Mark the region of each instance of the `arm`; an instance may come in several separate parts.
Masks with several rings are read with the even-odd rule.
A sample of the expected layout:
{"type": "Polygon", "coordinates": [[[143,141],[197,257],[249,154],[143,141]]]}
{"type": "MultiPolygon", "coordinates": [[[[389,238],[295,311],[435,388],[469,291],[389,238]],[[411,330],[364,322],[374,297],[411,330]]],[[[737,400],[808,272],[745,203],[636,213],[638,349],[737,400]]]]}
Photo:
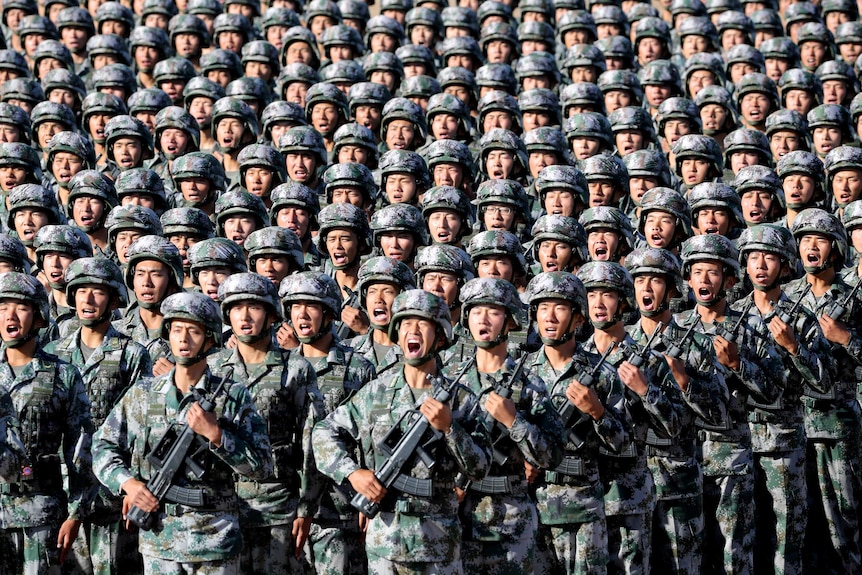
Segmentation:
{"type": "Polygon", "coordinates": [[[544,383],[535,376],[524,375],[525,382],[522,393],[526,393],[529,398],[528,410],[518,410],[513,423],[509,431],[511,439],[516,443],[526,460],[535,466],[546,468],[554,468],[562,458],[566,435],[561,421],[548,396],[544,383]]]}
{"type": "Polygon", "coordinates": [[[90,403],[80,373],[70,365],[63,365],[57,374],[62,377],[68,400],[63,431],[63,455],[69,478],[68,518],[73,519],[82,519],[87,514],[97,490],[92,489],[92,471],[91,444],[94,430],[90,416],[90,403]]]}
{"type": "Polygon", "coordinates": [[[219,422],[222,437],[219,446],[211,443],[210,448],[214,454],[231,467],[236,473],[252,480],[261,480],[271,475],[273,468],[271,449],[266,427],[255,406],[248,390],[242,384],[234,383],[229,386],[224,411],[219,422]]]}
{"type": "MultiPolygon", "coordinates": [[[[302,360],[300,368],[297,372],[298,384],[296,388],[295,404],[298,409],[298,428],[301,432],[302,464],[299,470],[301,479],[300,498],[297,513],[298,517],[311,517],[316,510],[317,503],[322,493],[325,482],[322,481],[314,459],[312,436],[314,426],[325,417],[325,412],[322,395],[317,386],[317,375],[306,360],[302,360]]],[[[291,358],[301,359],[291,353],[291,358]]]]}

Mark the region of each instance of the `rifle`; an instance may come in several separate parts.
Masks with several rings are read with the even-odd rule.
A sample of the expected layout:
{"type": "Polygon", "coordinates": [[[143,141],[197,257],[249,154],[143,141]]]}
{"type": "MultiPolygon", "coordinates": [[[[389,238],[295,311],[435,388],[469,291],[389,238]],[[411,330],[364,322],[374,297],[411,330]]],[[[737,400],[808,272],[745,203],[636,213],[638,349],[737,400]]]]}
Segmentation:
{"type": "MultiPolygon", "coordinates": [[[[402,470],[415,453],[430,470],[435,465],[435,460],[425,449],[442,435],[432,428],[428,419],[416,408],[405,413],[399,420],[386,434],[378,447],[386,456],[386,460],[374,473],[375,477],[387,491],[392,487],[411,495],[429,498],[433,493],[432,479],[419,479],[403,474],[402,470]],[[402,434],[401,423],[407,417],[409,422],[407,429],[402,434]],[[422,440],[430,429],[432,437],[428,440],[422,440]]],[[[466,363],[451,382],[447,382],[442,376],[438,377],[434,387],[432,398],[443,403],[448,402],[460,380],[475,362],[475,356],[466,363]]],[[[351,504],[369,518],[375,517],[379,511],[379,504],[358,493],[351,499],[351,504]]]]}
{"type": "MultiPolygon", "coordinates": [[[[575,430],[576,426],[589,417],[580,411],[568,398],[564,396],[565,400],[559,405],[557,409],[564,426],[568,431],[569,440],[579,448],[585,442],[585,438],[581,437],[575,430]]],[[[606,360],[616,347],[616,341],[608,347],[595,366],[579,375],[576,379],[582,385],[586,387],[591,387],[594,383],[597,376],[606,360]]]]}
{"type": "MultiPolygon", "coordinates": [[[[348,295],[344,305],[346,307],[351,307],[355,309],[360,309],[359,294],[359,290],[353,290],[346,286],[342,286],[343,291],[348,295]]],[[[336,331],[336,335],[339,340],[344,340],[351,331],[350,327],[345,323],[343,321],[336,331]]]]}
{"type": "MultiPolygon", "coordinates": [[[[509,435],[509,430],[501,423],[494,418],[490,413],[486,412],[484,418],[485,427],[491,431],[494,460],[501,465],[505,464],[509,460],[509,455],[502,450],[499,446],[509,435]]],[[[494,391],[504,399],[510,398],[512,394],[512,387],[520,376],[529,354],[524,353],[521,357],[510,377],[505,381],[496,386],[494,391]]]]}
{"type": "MultiPolygon", "coordinates": [[[[172,483],[183,466],[197,479],[201,479],[206,471],[203,457],[209,449],[207,440],[192,430],[187,422],[178,434],[171,428],[157,444],[147,458],[156,472],[147,483],[147,488],[160,502],[164,500],[192,507],[201,507],[206,503],[204,489],[195,489],[176,486],[172,483]],[[197,448],[192,452],[193,447],[197,448]]],[[[127,518],[143,530],[148,531],[155,527],[157,518],[156,513],[146,512],[133,505],[128,511],[127,518]]],[[[208,397],[196,393],[198,403],[205,412],[212,412],[215,407],[215,400],[222,391],[229,377],[223,377],[214,392],[208,397]]]]}
{"type": "MultiPolygon", "coordinates": [[[[812,288],[812,284],[807,284],[807,287],[788,311],[781,311],[779,308],[779,319],[786,324],[791,325],[803,301],[812,288]]],[[[778,306],[782,307],[781,302],[775,303],[771,302],[774,307],[778,306]]]]}
{"type": "Polygon", "coordinates": [[[722,337],[730,343],[736,343],[736,341],[740,327],[746,319],[750,310],[754,304],[753,296],[748,304],[742,312],[740,317],[736,324],[732,328],[728,329],[721,324],[714,321],[713,325],[716,331],[716,334],[722,337]]]}
{"type": "Polygon", "coordinates": [[[632,356],[627,361],[637,368],[639,368],[645,363],[651,349],[654,341],[661,333],[664,326],[663,322],[659,322],[654,331],[643,348],[638,349],[636,346],[630,346],[634,348],[632,356]]]}
{"type": "Polygon", "coordinates": [[[694,331],[695,327],[701,324],[699,316],[678,340],[669,336],[665,333],[661,333],[661,341],[664,345],[666,349],[666,355],[674,359],[679,359],[685,351],[685,343],[690,339],[691,335],[694,331]]]}
{"type": "MultiPolygon", "coordinates": [[[[830,318],[837,321],[841,317],[846,314],[859,289],[862,284],[862,278],[859,278],[852,289],[841,303],[834,303],[829,306],[825,312],[830,318]]],[[[809,289],[811,286],[809,283],[809,289]]]]}

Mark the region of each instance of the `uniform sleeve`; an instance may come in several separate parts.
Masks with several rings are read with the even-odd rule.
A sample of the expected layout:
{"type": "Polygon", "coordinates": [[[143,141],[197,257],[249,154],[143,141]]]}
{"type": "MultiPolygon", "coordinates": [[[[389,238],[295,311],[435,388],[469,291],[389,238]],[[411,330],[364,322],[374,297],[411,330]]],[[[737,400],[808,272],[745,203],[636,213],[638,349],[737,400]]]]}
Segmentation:
{"type": "Polygon", "coordinates": [[[63,454],[69,478],[68,515],[70,519],[83,519],[91,503],[90,499],[98,492],[92,489],[92,471],[91,444],[93,436],[93,430],[90,412],[90,403],[81,377],[77,370],[68,365],[68,369],[63,371],[69,399],[66,416],[66,423],[63,435],[63,454]]]}
{"type": "Polygon", "coordinates": [[[249,391],[242,384],[234,383],[230,388],[228,401],[223,416],[228,425],[222,424],[222,441],[220,446],[210,445],[211,450],[238,474],[252,480],[261,480],[271,475],[273,471],[273,463],[269,438],[263,420],[254,405],[249,391]]]}
{"type": "Polygon", "coordinates": [[[97,479],[115,495],[121,494],[123,484],[130,479],[139,478],[131,469],[132,451],[136,449],[143,451],[143,434],[146,428],[146,422],[140,408],[147,405],[149,398],[147,393],[139,384],[131,388],[113,408],[100,428],[96,431],[93,442],[93,470],[97,479]]]}
{"type": "Polygon", "coordinates": [[[484,425],[479,419],[479,414],[484,412],[474,404],[479,399],[465,388],[461,388],[462,400],[459,409],[453,411],[453,421],[449,433],[444,435],[447,450],[452,454],[460,471],[470,480],[481,480],[486,477],[493,461],[493,452],[490,438],[484,425]]]}
{"type": "Polygon", "coordinates": [[[337,484],[340,484],[354,472],[362,468],[353,456],[354,448],[360,444],[361,431],[360,423],[368,420],[368,412],[366,407],[370,402],[371,388],[376,384],[372,383],[362,388],[349,400],[343,403],[315,426],[312,435],[313,452],[318,469],[337,484]]]}
{"type": "Polygon", "coordinates": [[[301,483],[299,504],[297,512],[298,517],[309,517],[315,513],[317,503],[323,491],[324,482],[320,480],[320,473],[315,462],[313,450],[312,437],[314,426],[325,417],[325,410],[322,395],[317,384],[317,376],[308,361],[296,355],[298,360],[295,375],[298,379],[296,405],[303,407],[299,413],[298,428],[302,430],[301,444],[303,461],[300,471],[301,483]]]}
{"type": "Polygon", "coordinates": [[[529,382],[523,387],[528,394],[529,402],[525,409],[519,409],[516,413],[515,421],[509,431],[509,435],[524,456],[532,465],[546,469],[556,467],[562,459],[565,442],[565,430],[558,414],[551,403],[544,383],[532,374],[523,378],[529,382]]]}

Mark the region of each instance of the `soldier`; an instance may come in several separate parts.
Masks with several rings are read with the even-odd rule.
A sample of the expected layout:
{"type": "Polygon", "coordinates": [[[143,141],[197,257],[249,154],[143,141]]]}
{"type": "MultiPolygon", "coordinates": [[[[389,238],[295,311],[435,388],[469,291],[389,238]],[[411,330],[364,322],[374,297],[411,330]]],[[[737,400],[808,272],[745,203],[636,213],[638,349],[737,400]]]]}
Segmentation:
{"type": "Polygon", "coordinates": [[[575,218],[571,217],[552,215],[544,215],[537,220],[532,229],[531,235],[533,239],[530,245],[526,246],[527,254],[532,261],[531,272],[534,276],[541,272],[564,271],[575,272],[589,258],[583,247],[587,244],[585,231],[581,225],[575,218]]]}
{"type": "Polygon", "coordinates": [[[269,219],[267,209],[261,198],[246,191],[237,190],[222,194],[216,201],[215,207],[217,235],[229,239],[245,250],[245,241],[251,233],[269,226],[269,219]]]}
{"type": "Polygon", "coordinates": [[[858,183],[862,177],[862,150],[854,146],[841,146],[830,151],[823,162],[826,174],[826,189],[832,191],[831,203],[837,207],[836,215],[840,218],[845,207],[851,202],[862,199],[862,187],[858,183]]]}
{"type": "Polygon", "coordinates": [[[723,161],[721,149],[718,144],[712,137],[695,134],[691,134],[682,137],[678,140],[672,151],[676,160],[674,171],[682,181],[681,189],[682,193],[701,183],[711,181],[719,181],[723,173],[723,161]]]}
{"type": "Polygon", "coordinates": [[[796,216],[804,209],[821,205],[826,198],[826,194],[823,182],[823,162],[813,153],[806,151],[799,150],[790,152],[780,158],[777,163],[776,172],[781,180],[787,208],[787,212],[785,216],[785,225],[791,227],[796,216]]]}
{"type": "Polygon", "coordinates": [[[272,207],[271,194],[272,190],[279,185],[288,181],[284,159],[280,152],[273,147],[265,144],[252,144],[241,151],[238,157],[240,168],[240,181],[241,189],[245,190],[262,199],[268,211],[272,207]]]}
{"type": "Polygon", "coordinates": [[[714,352],[710,340],[698,333],[687,333],[673,321],[670,302],[684,290],[679,260],[669,251],[658,248],[641,248],[630,253],[625,264],[634,279],[634,295],[641,319],[627,329],[638,345],[646,345],[657,329],[661,329],[660,342],[652,347],[663,354],[674,380],[681,390],[685,406],[678,437],[669,440],[648,432],[646,440],[647,461],[656,486],[656,505],[653,516],[651,568],[664,573],[689,574],[700,573],[703,528],[702,481],[701,466],[697,459],[695,418],[699,418],[720,426],[726,419],[728,392],[723,377],[716,372],[714,352]],[[678,348],[678,354],[672,355],[674,346],[678,348]]]}
{"type": "Polygon", "coordinates": [[[249,270],[267,278],[278,288],[284,278],[290,275],[304,270],[304,260],[299,239],[292,231],[275,226],[271,226],[252,232],[248,237],[243,245],[248,254],[249,270]]]}
{"type": "Polygon", "coordinates": [[[239,166],[238,155],[243,148],[255,142],[258,137],[258,120],[253,110],[241,99],[234,97],[226,97],[219,100],[213,105],[211,133],[218,146],[219,153],[225,176],[232,182],[238,180],[239,172],[239,166]]]}
{"type": "MultiPolygon", "coordinates": [[[[562,426],[541,380],[527,372],[516,372],[516,361],[509,356],[506,343],[509,330],[519,328],[522,306],[516,288],[507,281],[494,278],[477,278],[466,283],[461,290],[461,322],[469,331],[476,346],[476,364],[466,372],[464,382],[478,398],[480,418],[493,442],[494,461],[487,477],[480,481],[461,482],[456,486],[464,492],[460,516],[464,527],[462,559],[466,572],[529,573],[533,571],[537,518],[535,504],[528,495],[526,469],[553,468],[559,463],[564,442],[562,426]]],[[[459,364],[453,364],[449,369],[450,375],[459,372],[459,364]]]]}
{"type": "Polygon", "coordinates": [[[164,237],[170,241],[178,250],[182,261],[183,275],[182,287],[187,288],[193,287],[190,271],[190,264],[188,260],[188,253],[191,247],[199,242],[214,237],[214,224],[203,210],[188,208],[174,208],[166,211],[160,218],[162,225],[164,237]]]}
{"type": "Polygon", "coordinates": [[[123,515],[135,508],[154,520],[154,530],[139,531],[139,547],[144,559],[144,574],[190,571],[224,574],[238,572],[241,543],[235,475],[247,480],[261,480],[272,475],[273,463],[265,425],[254,406],[250,393],[243,385],[211,373],[206,362],[207,353],[220,343],[222,322],[217,304],[202,294],[173,294],[162,303],[164,323],[162,335],[169,343],[178,365],[166,375],[143,380],[128,390],[96,434],[93,450],[97,455],[94,470],[100,482],[115,494],[124,494],[123,515]],[[190,493],[207,493],[207,506],[201,507],[158,500],[146,485],[163,469],[146,458],[163,439],[169,443],[173,426],[186,424],[206,446],[198,462],[208,471],[201,479],[184,466],[171,479],[174,486],[188,489],[190,493]],[[204,411],[199,402],[203,393],[215,404],[215,411],[204,411]]]}
{"type": "Polygon", "coordinates": [[[212,218],[214,215],[214,207],[217,197],[225,188],[226,183],[224,170],[222,166],[213,155],[202,152],[191,152],[173,161],[171,168],[171,177],[174,193],[170,199],[170,205],[175,208],[190,207],[199,209],[212,218]]]}
{"type": "MultiPolygon", "coordinates": [[[[100,427],[110,411],[126,390],[144,377],[152,377],[150,357],[143,346],[111,327],[112,312],[125,306],[127,299],[120,268],[112,261],[101,258],[82,258],[72,262],[66,270],[66,288],[67,300],[74,305],[80,327],[68,335],[47,345],[44,350],[79,368],[91,405],[91,415],[94,429],[100,427]]],[[[124,526],[122,519],[122,500],[94,482],[97,491],[90,514],[84,521],[75,544],[71,568],[80,573],[142,572],[141,558],[137,551],[137,534],[124,526]]]]}
{"type": "Polygon", "coordinates": [[[703,573],[751,573],[754,532],[754,512],[752,502],[754,491],[753,460],[747,403],[749,395],[762,403],[773,403],[779,395],[776,385],[782,378],[780,361],[770,342],[761,339],[757,318],[749,317],[742,319],[742,314],[730,308],[726,294],[738,278],[739,267],[738,252],[730,240],[717,234],[690,237],[682,246],[683,275],[698,305],[694,310],[678,314],[675,319],[682,329],[688,329],[693,322],[703,321],[703,333],[712,337],[717,361],[730,393],[726,422],[722,425],[715,425],[704,420],[698,420],[698,438],[704,477],[704,513],[705,527],[702,566],[703,573]]]}
{"type": "Polygon", "coordinates": [[[742,213],[740,197],[733,188],[723,183],[713,182],[706,182],[693,187],[688,194],[688,200],[691,210],[692,231],[694,235],[713,234],[717,233],[734,240],[746,226],[742,213]]]}
{"type": "Polygon", "coordinates": [[[440,185],[429,189],[422,198],[421,206],[424,219],[429,232],[431,242],[437,244],[446,244],[461,248],[463,239],[470,234],[474,222],[473,209],[468,195],[461,189],[448,185],[440,185]]]}
{"type": "Polygon", "coordinates": [[[173,161],[189,152],[198,151],[200,144],[200,128],[196,119],[186,109],[176,106],[169,106],[159,110],[155,117],[154,145],[158,155],[148,163],[147,167],[153,170],[163,179],[168,179],[173,161]]]}
{"type": "Polygon", "coordinates": [[[579,222],[584,228],[586,236],[586,259],[592,261],[614,261],[620,263],[627,254],[631,252],[634,246],[634,235],[630,220],[621,210],[615,207],[599,206],[585,210],[581,215],[579,222]]]}
{"type": "MultiPolygon", "coordinates": [[[[372,363],[337,340],[332,330],[333,322],[339,315],[342,298],[337,285],[330,277],[319,272],[304,272],[286,278],[279,290],[286,316],[300,343],[298,353],[311,363],[318,377],[318,382],[327,416],[349,399],[367,383],[375,378],[375,370],[372,363]]],[[[326,478],[321,488],[322,494],[309,534],[309,543],[313,565],[318,575],[362,575],[367,572],[366,559],[358,510],[349,504],[355,492],[345,483],[337,484],[326,478]]]]}
{"type": "Polygon", "coordinates": [[[113,118],[105,125],[105,150],[107,158],[106,166],[101,171],[114,182],[121,172],[130,169],[143,167],[145,161],[153,158],[153,145],[152,136],[144,124],[139,120],[127,115],[121,115],[113,118]]]}
{"type": "Polygon", "coordinates": [[[36,259],[34,244],[38,231],[46,225],[64,223],[65,219],[57,203],[55,194],[42,186],[34,184],[24,184],[14,187],[6,199],[9,210],[6,222],[10,235],[19,239],[27,249],[27,253],[31,263],[35,263],[36,259]]]}
{"type": "Polygon", "coordinates": [[[58,226],[48,225],[38,231],[34,244],[36,255],[36,261],[39,271],[37,277],[43,284],[47,284],[50,315],[51,320],[59,324],[75,315],[74,302],[67,302],[65,288],[66,284],[65,272],[71,262],[81,258],[93,256],[92,248],[86,234],[74,226],[58,226]]]}
{"type": "Polygon", "coordinates": [[[307,269],[318,269],[322,264],[321,256],[313,239],[313,232],[319,230],[319,218],[320,206],[317,194],[305,185],[293,182],[289,182],[280,185],[274,189],[271,195],[270,221],[278,227],[288,229],[295,233],[299,239],[304,257],[304,264],[307,269]]]}
{"type": "Polygon", "coordinates": [[[347,480],[364,499],[379,507],[379,513],[367,521],[366,548],[371,573],[389,575],[405,572],[461,573],[461,529],[457,513],[458,500],[454,488],[456,474],[461,473],[471,480],[481,480],[491,465],[491,446],[484,428],[477,418],[477,398],[463,386],[455,387],[447,401],[438,401],[440,385],[445,382],[437,351],[451,343],[452,333],[448,307],[442,299],[422,290],[407,290],[395,299],[389,333],[404,351],[404,363],[366,385],[350,400],[338,408],[316,427],[314,433],[315,458],[321,471],[339,484],[347,480]],[[395,487],[385,488],[367,466],[379,469],[388,458],[380,447],[391,430],[401,430],[406,421],[401,416],[409,411],[427,420],[437,440],[426,446],[435,462],[433,475],[420,457],[409,457],[399,471],[429,489],[432,496],[413,495],[395,487]],[[436,390],[428,379],[440,380],[436,390]]]}
{"type": "Polygon", "coordinates": [[[81,523],[89,510],[92,485],[90,446],[92,431],[89,400],[78,371],[68,363],[44,351],[37,337],[38,329],[47,325],[50,320],[47,296],[41,284],[31,276],[16,272],[0,273],[0,314],[3,360],[0,365],[0,393],[11,396],[15,414],[22,423],[25,457],[10,482],[0,485],[0,569],[5,573],[57,573],[71,550],[81,523]],[[64,491],[61,464],[66,464],[69,490],[64,491]]]}
{"type": "Polygon", "coordinates": [[[63,132],[54,135],[45,151],[45,161],[46,169],[42,180],[42,184],[55,192],[61,206],[66,207],[69,181],[76,173],[84,169],[92,169],[95,164],[95,155],[92,144],[86,136],[73,132],[63,132]]]}
{"type": "Polygon", "coordinates": [[[691,235],[691,226],[690,211],[686,199],[678,192],[669,188],[653,188],[644,194],[640,202],[637,244],[641,246],[645,245],[649,247],[665,249],[674,253],[678,253],[680,244],[691,235]]]}
{"type": "Polygon", "coordinates": [[[104,224],[108,231],[108,249],[107,254],[113,262],[123,265],[128,263],[128,249],[133,242],[146,235],[154,235],[161,236],[163,232],[161,222],[155,212],[148,208],[134,205],[118,206],[110,211],[104,224]]]}
{"type": "Polygon", "coordinates": [[[167,208],[167,198],[164,181],[155,171],[144,168],[135,168],[121,173],[115,184],[117,195],[121,206],[127,206],[131,205],[147,208],[153,211],[160,217],[167,208]]]}
{"type": "Polygon", "coordinates": [[[105,224],[109,211],[119,204],[113,184],[98,172],[94,170],[83,170],[75,175],[69,182],[69,192],[66,206],[69,217],[75,225],[87,234],[95,253],[108,253],[108,236],[105,224]]]}
{"type": "Polygon", "coordinates": [[[784,216],[786,209],[781,180],[771,168],[759,165],[751,165],[743,168],[737,173],[733,181],[732,185],[740,196],[742,214],[747,226],[776,222],[784,216]]]}
{"type": "Polygon", "coordinates": [[[420,155],[414,152],[396,149],[387,152],[380,157],[380,171],[381,183],[379,201],[379,208],[388,204],[407,203],[415,206],[419,204],[419,199],[431,185],[431,178],[424,160],[420,155]]]}
{"type": "Polygon", "coordinates": [[[859,360],[860,339],[856,330],[860,320],[860,305],[858,298],[847,300],[851,287],[838,275],[845,261],[848,248],[845,229],[837,217],[817,208],[810,208],[801,212],[794,221],[791,231],[799,246],[799,256],[806,275],[787,284],[786,296],[794,301],[802,297],[808,283],[813,287],[803,300],[803,305],[817,316],[836,366],[832,389],[827,393],[807,394],[803,398],[805,431],[807,436],[806,468],[808,481],[809,507],[805,563],[807,572],[814,564],[825,566],[833,573],[860,571],[860,547],[857,512],[859,497],[860,407],[855,398],[859,385],[859,376],[855,373],[859,360]],[[832,308],[838,303],[844,310],[832,308]]]}
{"type": "Polygon", "coordinates": [[[274,347],[271,336],[272,326],[282,321],[282,310],[276,287],[270,280],[256,274],[240,273],[231,276],[218,287],[223,322],[231,327],[237,341],[235,348],[222,350],[207,360],[214,375],[236,377],[248,390],[260,413],[269,436],[274,466],[273,474],[259,481],[238,480],[236,487],[240,502],[240,525],[243,531],[244,545],[240,562],[242,572],[288,573],[301,571],[300,559],[320,492],[320,487],[311,452],[311,433],[313,425],[324,416],[322,397],[317,387],[317,378],[310,365],[296,353],[274,347]]]}
{"type": "MultiPolygon", "coordinates": [[[[444,299],[449,307],[452,317],[460,318],[460,290],[466,282],[475,277],[475,270],[469,256],[464,250],[445,244],[435,244],[419,250],[415,263],[416,267],[416,280],[419,287],[444,299]]],[[[453,325],[454,337],[456,342],[466,333],[459,333],[459,325],[457,319],[453,325]]],[[[441,353],[446,360],[448,350],[441,353]]]]}
{"type": "Polygon", "coordinates": [[[327,152],[323,138],[312,128],[304,125],[291,127],[281,136],[278,142],[278,151],[284,156],[287,175],[292,182],[300,183],[310,188],[319,196],[325,196],[324,182],[318,175],[327,165],[327,152]]]}
{"type": "Polygon", "coordinates": [[[370,224],[375,252],[381,255],[403,262],[412,268],[414,258],[418,249],[430,243],[427,231],[420,210],[412,205],[402,203],[385,206],[373,213],[370,224]]]}

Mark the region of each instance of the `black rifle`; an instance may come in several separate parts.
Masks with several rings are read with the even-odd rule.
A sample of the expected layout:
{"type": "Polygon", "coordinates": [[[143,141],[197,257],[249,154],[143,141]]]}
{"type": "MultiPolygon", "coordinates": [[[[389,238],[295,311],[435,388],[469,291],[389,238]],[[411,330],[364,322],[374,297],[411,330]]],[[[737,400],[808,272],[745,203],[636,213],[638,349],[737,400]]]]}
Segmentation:
{"type": "MultiPolygon", "coordinates": [[[[837,321],[848,311],[862,283],[862,278],[859,278],[852,289],[841,303],[833,303],[826,309],[825,314],[827,315],[832,319],[837,321]]],[[[809,288],[811,287],[809,283],[809,288]]]]}
{"type": "Polygon", "coordinates": [[[663,322],[659,322],[655,329],[649,338],[646,344],[641,349],[636,346],[631,346],[634,350],[632,355],[627,361],[637,368],[640,368],[646,361],[648,357],[654,341],[661,333],[664,326],[663,322]]]}
{"type": "MultiPolygon", "coordinates": [[[[509,431],[503,424],[498,421],[487,411],[484,418],[486,428],[490,430],[492,440],[494,460],[501,465],[505,464],[510,456],[505,452],[500,444],[505,442],[505,439],[509,437],[509,431]]],[[[494,391],[504,399],[509,399],[512,395],[512,388],[523,370],[524,365],[528,357],[528,353],[524,353],[516,365],[510,377],[503,381],[495,387],[494,391]]]]}
{"type": "MultiPolygon", "coordinates": [[[[582,446],[586,438],[582,437],[576,430],[580,423],[588,419],[589,416],[583,413],[563,394],[564,399],[557,408],[558,412],[563,423],[568,432],[569,440],[579,448],[582,446]]],[[[616,347],[616,342],[613,342],[606,350],[596,365],[580,374],[576,379],[580,384],[586,387],[592,387],[597,376],[606,360],[616,347]]]]}
{"type": "Polygon", "coordinates": [[[806,288],[789,310],[783,311],[783,307],[782,302],[773,303],[773,307],[778,307],[779,319],[786,324],[791,325],[803,301],[812,288],[812,284],[807,284],[806,288]]]}
{"type": "MultiPolygon", "coordinates": [[[[355,291],[346,286],[342,286],[343,291],[348,295],[343,307],[351,307],[355,309],[360,309],[359,294],[359,290],[355,291]]],[[[348,324],[342,322],[336,331],[336,335],[339,340],[342,340],[347,337],[351,330],[348,324]]]]}
{"type": "Polygon", "coordinates": [[[736,343],[739,331],[740,328],[747,318],[748,314],[754,303],[753,296],[748,304],[743,310],[739,319],[730,329],[725,328],[723,324],[717,322],[713,322],[716,332],[716,334],[722,337],[730,343],[736,343]]]}
{"type": "Polygon", "coordinates": [[[699,317],[698,317],[679,339],[673,338],[665,332],[661,334],[661,341],[664,345],[666,350],[666,355],[674,359],[679,359],[685,351],[685,344],[690,338],[696,327],[702,323],[699,317]]]}
{"type": "MultiPolygon", "coordinates": [[[[173,484],[175,478],[184,467],[194,478],[201,479],[206,471],[204,459],[209,448],[209,441],[198,434],[186,423],[180,432],[176,433],[171,426],[168,432],[157,444],[147,458],[156,472],[147,483],[147,490],[160,502],[164,500],[192,507],[201,507],[206,503],[203,489],[184,488],[173,484]]],[[[146,512],[133,505],[128,511],[127,518],[141,529],[147,531],[151,530],[156,526],[157,517],[155,513],[146,512]]],[[[214,391],[209,397],[196,394],[200,407],[206,412],[212,412],[215,408],[215,401],[229,378],[223,377],[214,391]]]]}
{"type": "MultiPolygon", "coordinates": [[[[418,479],[401,473],[415,453],[430,470],[436,464],[435,459],[425,450],[443,434],[431,427],[429,420],[416,408],[405,413],[393,427],[386,434],[378,447],[386,456],[386,460],[374,473],[375,478],[387,490],[393,487],[408,494],[428,498],[433,494],[432,479],[418,479]],[[407,429],[402,432],[401,422],[406,418],[408,419],[407,429]],[[431,439],[424,439],[430,430],[431,439]]],[[[453,380],[449,381],[439,375],[433,389],[432,398],[443,403],[447,403],[455,390],[458,382],[473,365],[475,361],[475,356],[465,364],[453,380]]],[[[368,518],[374,518],[379,511],[379,505],[358,492],[351,500],[351,504],[368,518]]]]}

